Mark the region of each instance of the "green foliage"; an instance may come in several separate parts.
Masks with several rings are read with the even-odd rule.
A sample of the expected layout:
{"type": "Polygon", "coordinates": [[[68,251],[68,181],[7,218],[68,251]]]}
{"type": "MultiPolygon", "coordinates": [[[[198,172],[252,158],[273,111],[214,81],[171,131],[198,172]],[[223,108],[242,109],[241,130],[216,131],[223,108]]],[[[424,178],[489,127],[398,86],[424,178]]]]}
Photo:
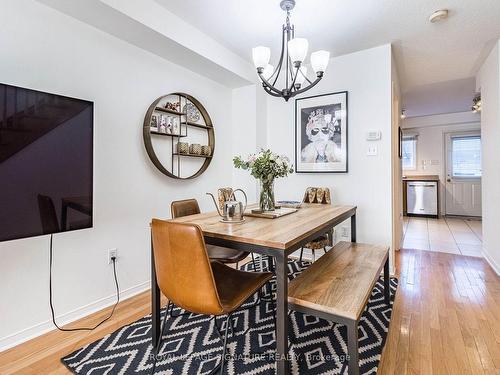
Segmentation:
{"type": "Polygon", "coordinates": [[[250,170],[251,175],[255,178],[261,180],[263,183],[270,182],[276,178],[289,176],[287,175],[293,172],[293,167],[288,157],[273,153],[270,149],[266,150],[262,150],[257,154],[252,154],[245,160],[240,156],[235,156],[233,159],[233,163],[236,169],[237,168],[245,170],[250,170]]]}

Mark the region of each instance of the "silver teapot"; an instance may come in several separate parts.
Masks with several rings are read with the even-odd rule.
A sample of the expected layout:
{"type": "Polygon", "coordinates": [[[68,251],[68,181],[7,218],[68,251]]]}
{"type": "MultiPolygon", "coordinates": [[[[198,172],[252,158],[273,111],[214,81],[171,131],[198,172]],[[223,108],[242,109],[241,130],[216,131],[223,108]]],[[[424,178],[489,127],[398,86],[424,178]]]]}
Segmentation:
{"type": "Polygon", "coordinates": [[[234,191],[230,188],[223,188],[218,190],[219,196],[219,205],[217,202],[213,194],[207,192],[206,194],[211,196],[213,200],[216,207],[218,213],[221,217],[221,222],[234,223],[240,223],[244,221],[244,217],[243,217],[247,204],[247,196],[245,192],[241,189],[235,189],[234,191]],[[234,193],[239,190],[244,195],[245,201],[245,205],[241,202],[236,200],[234,193]]]}

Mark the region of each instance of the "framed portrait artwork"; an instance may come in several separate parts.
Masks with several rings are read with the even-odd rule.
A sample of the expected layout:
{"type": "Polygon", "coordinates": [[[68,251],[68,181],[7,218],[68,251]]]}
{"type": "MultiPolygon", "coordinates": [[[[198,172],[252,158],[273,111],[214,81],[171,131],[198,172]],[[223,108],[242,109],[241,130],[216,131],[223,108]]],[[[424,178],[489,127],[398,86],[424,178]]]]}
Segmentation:
{"type": "Polygon", "coordinates": [[[347,136],[348,122],[348,91],[339,92],[308,97],[296,99],[295,104],[295,166],[297,173],[348,173],[348,140],[347,136]]]}

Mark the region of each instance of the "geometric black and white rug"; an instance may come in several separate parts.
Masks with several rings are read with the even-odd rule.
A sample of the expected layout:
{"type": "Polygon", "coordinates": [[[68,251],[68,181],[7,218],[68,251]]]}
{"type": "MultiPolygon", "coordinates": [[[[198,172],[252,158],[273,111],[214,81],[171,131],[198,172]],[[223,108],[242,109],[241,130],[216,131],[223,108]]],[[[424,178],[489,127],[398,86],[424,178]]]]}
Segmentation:
{"type": "MultiPolygon", "coordinates": [[[[146,316],[60,359],[74,374],[149,374],[152,369],[151,316],[146,316]]],[[[207,374],[220,360],[223,346],[209,316],[189,314],[167,318],[166,334],[163,339],[155,374],[207,374]]],[[[293,311],[289,320],[289,329],[291,340],[289,354],[291,374],[347,374],[347,332],[345,326],[293,311]]],[[[234,332],[228,336],[228,359],[225,374],[274,374],[275,333],[273,319],[273,307],[262,300],[258,306],[234,314],[234,332]],[[250,325],[250,330],[245,334],[250,325]]],[[[376,374],[383,347],[385,343],[391,317],[393,303],[398,281],[391,278],[391,307],[384,303],[382,278],[377,282],[358,326],[360,365],[360,374],[376,374]]],[[[290,279],[295,277],[311,264],[307,262],[289,261],[288,266],[290,279]]],[[[244,305],[250,305],[258,300],[255,296],[244,305]]],[[[179,308],[174,308],[174,316],[184,311],[179,308]]],[[[250,263],[242,267],[248,271],[254,266],[250,263]]],[[[219,317],[219,329],[224,319],[219,317]]]]}

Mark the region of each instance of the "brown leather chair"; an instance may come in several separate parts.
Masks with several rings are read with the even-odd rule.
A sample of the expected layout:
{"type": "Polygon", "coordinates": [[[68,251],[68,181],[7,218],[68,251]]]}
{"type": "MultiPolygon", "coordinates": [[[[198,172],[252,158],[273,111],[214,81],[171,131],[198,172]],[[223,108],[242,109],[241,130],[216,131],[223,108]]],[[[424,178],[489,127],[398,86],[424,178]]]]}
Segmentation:
{"type": "MultiPolygon", "coordinates": [[[[308,187],[304,195],[303,202],[306,203],[327,204],[331,204],[331,196],[329,188],[325,187],[308,187]]],[[[326,254],[326,246],[333,246],[333,230],[330,232],[325,234],[311,241],[305,245],[306,248],[311,249],[313,257],[313,263],[315,259],[315,254],[316,250],[322,249],[326,254]]],[[[303,253],[303,248],[301,248],[300,256],[299,261],[302,261],[303,253]]]]}
{"type": "MultiPolygon", "coordinates": [[[[237,270],[218,262],[210,261],[206,249],[203,234],[200,227],[194,224],[165,221],[153,219],[151,224],[153,248],[157,281],[161,292],[174,304],[189,312],[214,316],[214,323],[219,334],[215,316],[226,315],[226,322],[223,343],[223,352],[221,361],[210,373],[214,373],[220,368],[221,375],[224,370],[226,348],[228,332],[232,314],[243,305],[245,301],[262,288],[272,277],[272,273],[266,272],[249,272],[237,270]]],[[[154,372],[168,314],[166,310],[153,368],[154,372]]]]}
{"type": "MultiPolygon", "coordinates": [[[[242,251],[211,245],[206,245],[208,255],[211,260],[215,260],[224,263],[236,263],[236,268],[238,268],[238,263],[249,256],[249,252],[242,251]]],[[[196,199],[185,199],[187,200],[173,201],[171,204],[171,214],[172,218],[176,218],[200,213],[200,209],[196,199]]],[[[254,259],[252,253],[252,259],[254,266],[254,270],[256,269],[254,259]]]]}

